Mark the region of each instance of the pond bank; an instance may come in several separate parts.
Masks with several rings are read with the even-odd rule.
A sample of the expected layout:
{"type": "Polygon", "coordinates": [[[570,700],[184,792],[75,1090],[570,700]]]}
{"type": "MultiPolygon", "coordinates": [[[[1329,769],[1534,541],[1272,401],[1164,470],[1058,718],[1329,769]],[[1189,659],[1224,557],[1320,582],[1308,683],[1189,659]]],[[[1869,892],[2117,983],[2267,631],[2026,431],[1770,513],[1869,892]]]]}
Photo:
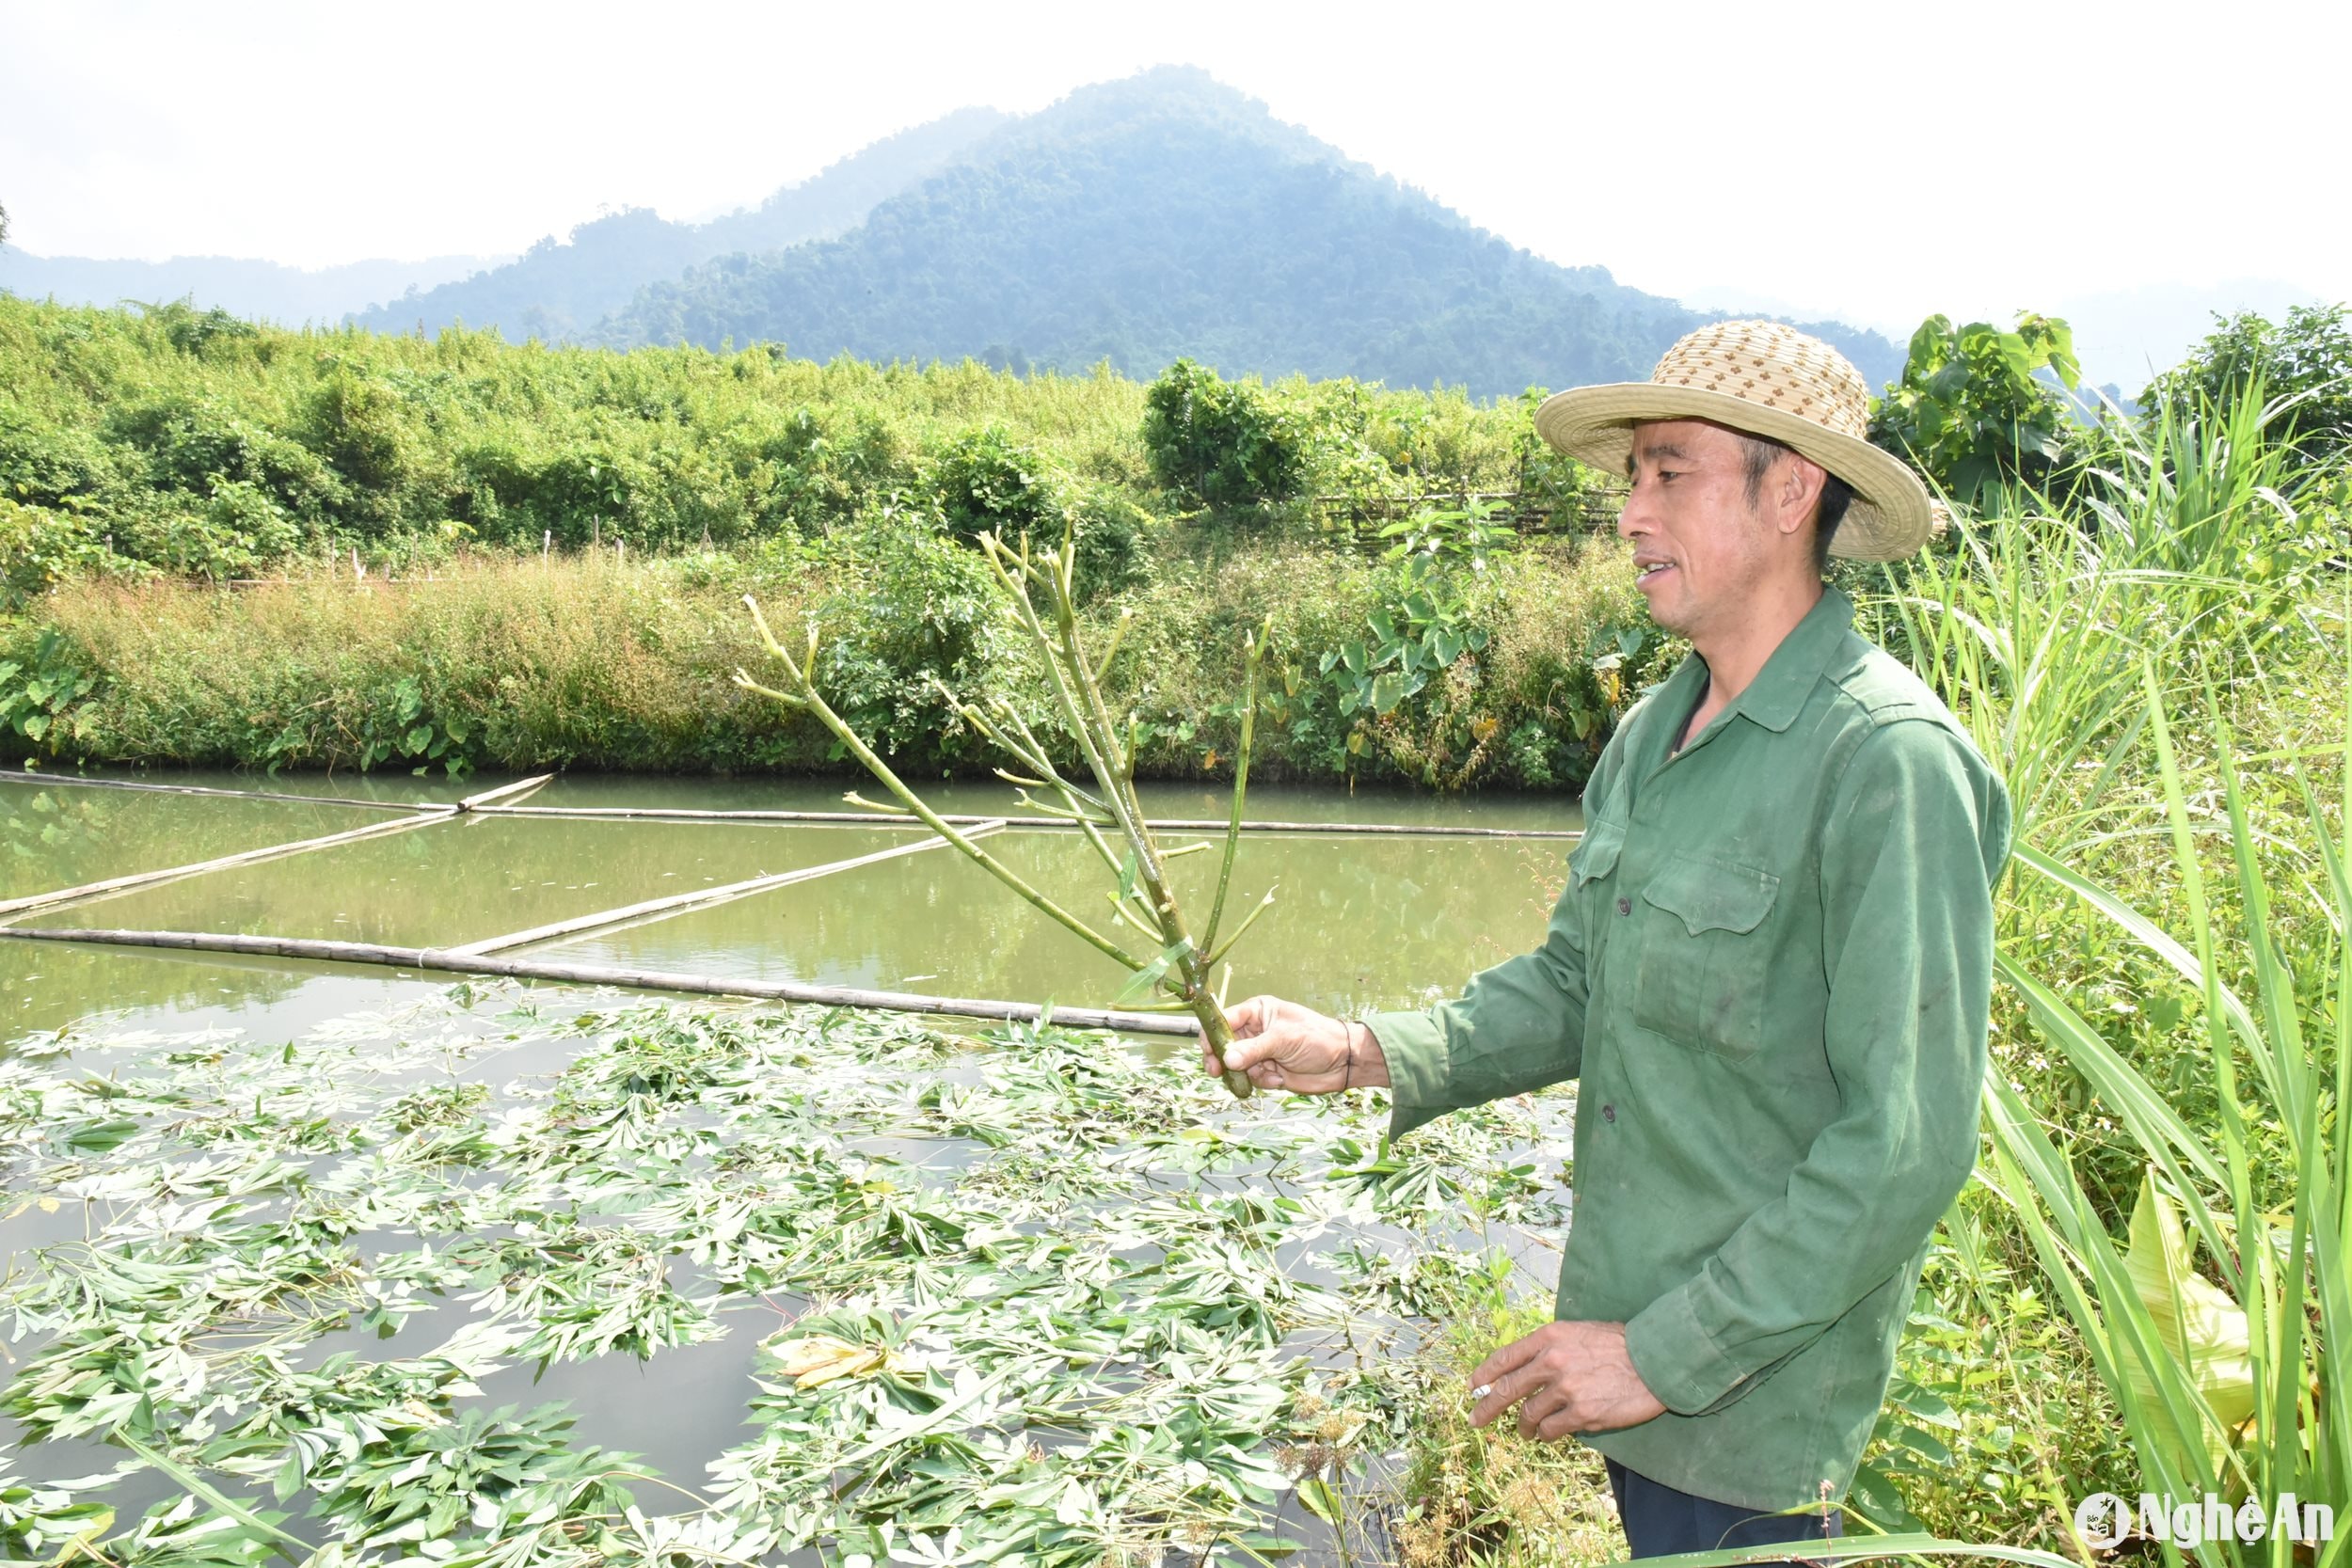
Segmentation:
{"type": "MultiPolygon", "coordinates": [[[[935,674],[964,694],[1041,705],[1040,677],[998,632],[976,551],[929,535],[906,535],[783,564],[718,555],[616,563],[603,557],[472,561],[430,582],[389,584],[316,576],[233,590],[194,583],[66,580],[0,626],[0,729],[45,762],[388,770],[596,770],[846,776],[852,769],[818,725],[735,689],[734,670],[760,664],[740,598],[754,592],[780,628],[816,617],[830,640],[819,678],[830,702],[914,776],[985,775],[1000,759],[947,714],[930,683],[935,674]]],[[[1168,559],[1149,581],[1090,606],[1097,647],[1123,610],[1134,619],[1105,678],[1110,699],[1138,714],[1140,773],[1170,782],[1221,777],[1233,752],[1244,631],[1272,619],[1254,769],[1263,780],[1397,782],[1430,787],[1574,788],[1622,711],[1660,655],[1614,542],[1528,548],[1498,561],[1465,592],[1441,671],[1383,713],[1347,705],[1348,668],[1322,669],[1325,654],[1379,655],[1370,617],[1400,597],[1391,564],[1326,547],[1263,541],[1212,560],[1168,559]],[[1472,629],[1484,647],[1456,653],[1472,629]]]]}

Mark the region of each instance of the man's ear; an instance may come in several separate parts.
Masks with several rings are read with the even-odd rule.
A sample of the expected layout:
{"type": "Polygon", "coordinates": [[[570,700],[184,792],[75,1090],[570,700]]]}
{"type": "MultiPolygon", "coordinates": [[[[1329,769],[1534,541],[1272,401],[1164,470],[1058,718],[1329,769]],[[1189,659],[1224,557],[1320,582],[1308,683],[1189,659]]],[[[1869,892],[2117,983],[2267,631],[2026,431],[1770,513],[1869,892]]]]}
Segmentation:
{"type": "Polygon", "coordinates": [[[1777,531],[1788,536],[1805,530],[1816,510],[1828,477],[1824,467],[1792,450],[1778,466],[1780,472],[1773,491],[1778,512],[1775,523],[1777,531]]]}

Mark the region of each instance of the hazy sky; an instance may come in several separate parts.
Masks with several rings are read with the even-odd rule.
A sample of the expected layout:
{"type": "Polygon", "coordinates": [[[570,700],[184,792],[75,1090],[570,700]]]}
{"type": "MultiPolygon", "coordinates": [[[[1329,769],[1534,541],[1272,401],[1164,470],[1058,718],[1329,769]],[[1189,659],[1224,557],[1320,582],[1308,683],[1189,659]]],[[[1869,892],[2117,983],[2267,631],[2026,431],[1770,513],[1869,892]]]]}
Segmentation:
{"type": "Polygon", "coordinates": [[[1858,321],[1901,325],[1933,309],[1978,315],[2142,290],[2202,291],[2233,281],[2334,299],[2352,297],[2352,203],[2344,198],[2348,135],[2336,78],[2352,55],[2352,5],[2031,3],[1435,6],[888,4],[388,4],[213,5],[0,0],[0,197],[27,252],[108,256],[225,253],[313,265],[377,256],[512,252],[616,204],[693,218],[753,201],[876,138],[968,103],[1033,111],[1082,85],[1165,62],[1197,63],[1325,139],[1549,259],[1608,265],[1622,281],[1677,297],[1834,310],[1858,321]]]}

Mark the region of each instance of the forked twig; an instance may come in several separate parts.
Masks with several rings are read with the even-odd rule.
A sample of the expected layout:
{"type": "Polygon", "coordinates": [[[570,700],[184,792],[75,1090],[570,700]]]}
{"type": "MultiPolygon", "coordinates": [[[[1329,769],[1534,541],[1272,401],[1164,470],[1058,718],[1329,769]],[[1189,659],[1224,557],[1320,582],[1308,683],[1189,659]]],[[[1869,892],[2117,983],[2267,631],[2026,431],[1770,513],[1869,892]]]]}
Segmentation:
{"type": "MultiPolygon", "coordinates": [[[[1118,923],[1160,944],[1156,955],[1138,957],[1057,904],[946,821],[889,768],[818,692],[814,680],[819,641],[814,626],[798,657],[773,636],[754,599],[744,598],[763,644],[787,673],[789,690],[771,689],[739,669],[736,684],[815,715],[860,763],[926,825],[1030,904],[1132,973],[1129,992],[1165,991],[1171,1000],[1147,1008],[1193,1012],[1213,1052],[1221,1056],[1232,1038],[1222,1008],[1223,985],[1211,987],[1211,973],[1275,898],[1271,889],[1221,945],[1216,941],[1237,854],[1251,752],[1260,668],[1269,626],[1247,640],[1247,676],[1233,793],[1214,902],[1201,937],[1196,942],[1166,878],[1167,860],[1216,847],[1207,841],[1163,851],[1149,828],[1133,780],[1139,737],[1136,716],[1116,723],[1102,694],[1101,680],[1118,651],[1130,617],[1123,615],[1101,657],[1090,659],[1080,640],[1074,593],[1075,544],[1068,535],[1057,553],[1034,555],[1025,535],[1016,549],[991,532],[978,540],[992,573],[1006,594],[1006,613],[1039,651],[1061,725],[1086,760],[1095,788],[1089,790],[1064,776],[1020,712],[999,698],[985,710],[933,682],[953,711],[1024,771],[997,773],[1023,789],[1023,801],[1049,817],[1076,822],[1119,885],[1108,896],[1118,923]],[[1045,615],[1030,596],[1031,588],[1042,589],[1045,615]],[[1030,798],[1030,789],[1050,792],[1058,802],[1030,798]]],[[[1247,1075],[1228,1070],[1223,1081],[1238,1099],[1252,1093],[1247,1075]]]]}

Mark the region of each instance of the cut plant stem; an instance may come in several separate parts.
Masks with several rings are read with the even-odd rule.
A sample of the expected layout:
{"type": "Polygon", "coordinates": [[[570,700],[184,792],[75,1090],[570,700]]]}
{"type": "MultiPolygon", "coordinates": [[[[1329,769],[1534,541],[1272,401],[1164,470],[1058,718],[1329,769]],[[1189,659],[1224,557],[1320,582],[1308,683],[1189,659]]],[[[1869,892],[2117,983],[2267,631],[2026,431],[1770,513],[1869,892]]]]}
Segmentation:
{"type": "MultiPolygon", "coordinates": [[[[1131,990],[1165,990],[1173,1000],[1162,1006],[1192,1011],[1210,1050],[1220,1057],[1232,1040],[1212,970],[1274,898],[1271,890],[1222,945],[1212,948],[1230,887],[1240,835],[1264,634],[1249,638],[1234,795],[1224,836],[1216,894],[1203,939],[1196,942],[1166,877],[1167,860],[1218,847],[1211,840],[1163,850],[1154,839],[1132,781],[1137,743],[1136,718],[1128,716],[1123,736],[1102,695],[1100,679],[1117,651],[1118,636],[1100,659],[1089,658],[1080,640],[1074,592],[1074,546],[1068,538],[1056,554],[1034,556],[1025,536],[1016,549],[990,533],[978,540],[991,571],[1005,593],[1007,613],[1038,652],[1062,726],[1086,760],[1095,788],[1089,790],[1065,778],[1025,720],[1001,698],[986,711],[933,682],[955,713],[1009,755],[1022,773],[997,772],[1023,789],[1023,800],[1049,817],[1076,823],[1119,884],[1109,896],[1117,921],[1157,943],[1157,953],[1139,958],[1063,908],[956,830],[906,784],[825,701],[814,685],[818,643],[814,626],[799,657],[777,641],[753,598],[745,599],[763,644],[787,673],[789,690],[771,689],[738,670],[738,685],[813,713],[858,761],[929,827],[1041,911],[1132,973],[1131,990]],[[1030,799],[1028,789],[1053,792],[1059,803],[1030,799]],[[1041,589],[1046,615],[1030,596],[1041,589]]],[[[1238,1099],[1253,1092],[1247,1075],[1228,1070],[1222,1080],[1238,1099]]]]}

